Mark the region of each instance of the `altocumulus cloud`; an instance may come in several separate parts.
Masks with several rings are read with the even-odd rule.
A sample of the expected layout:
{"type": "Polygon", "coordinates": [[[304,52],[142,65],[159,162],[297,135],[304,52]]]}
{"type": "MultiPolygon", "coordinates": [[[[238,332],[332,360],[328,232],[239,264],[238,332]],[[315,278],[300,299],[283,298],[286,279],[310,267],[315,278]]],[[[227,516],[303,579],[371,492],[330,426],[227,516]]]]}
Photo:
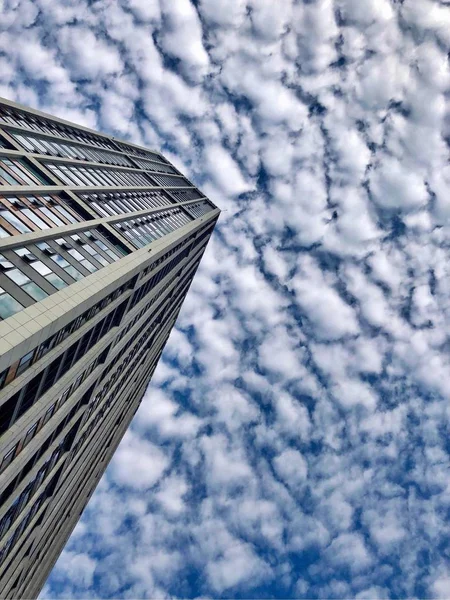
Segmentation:
{"type": "Polygon", "coordinates": [[[149,146],[160,148],[225,210],[144,402],[43,591],[42,598],[146,598],[150,597],[447,598],[450,590],[449,545],[449,374],[450,288],[448,124],[450,9],[444,0],[281,0],[116,0],[4,0],[0,38],[0,95],[149,146]]]}

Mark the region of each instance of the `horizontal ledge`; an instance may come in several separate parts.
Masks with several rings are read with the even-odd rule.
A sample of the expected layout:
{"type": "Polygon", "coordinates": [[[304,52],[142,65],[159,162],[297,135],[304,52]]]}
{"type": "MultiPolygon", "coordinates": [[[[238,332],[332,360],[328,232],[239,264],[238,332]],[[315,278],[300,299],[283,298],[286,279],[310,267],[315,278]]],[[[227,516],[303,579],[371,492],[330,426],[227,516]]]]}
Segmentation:
{"type": "Polygon", "coordinates": [[[95,192],[100,193],[107,193],[119,191],[140,191],[163,190],[180,190],[198,189],[194,186],[78,186],[56,185],[36,185],[35,186],[15,185],[0,185],[0,194],[34,194],[67,191],[74,193],[80,192],[83,193],[95,192]]]}
{"type": "MultiPolygon", "coordinates": [[[[88,230],[103,225],[113,225],[117,223],[167,211],[171,211],[176,208],[182,208],[190,205],[196,203],[201,200],[207,200],[207,198],[202,198],[169,205],[164,207],[160,207],[138,211],[131,213],[123,213],[119,215],[88,220],[63,226],[11,236],[7,238],[0,238],[0,250],[6,250],[37,243],[43,241],[88,230]]],[[[192,218],[193,223],[198,219],[192,218]]],[[[212,212],[217,209],[213,208],[212,212]]],[[[204,214],[209,215],[209,213],[204,214]]]]}
{"type": "MultiPolygon", "coordinates": [[[[171,173],[164,171],[152,171],[148,169],[143,169],[139,167],[118,165],[109,163],[102,163],[86,160],[69,158],[36,153],[30,152],[24,149],[19,150],[0,147],[0,156],[30,157],[36,159],[41,164],[46,165],[46,163],[57,163],[78,166],[89,166],[105,170],[109,170],[113,169],[123,171],[153,173],[156,175],[163,175],[184,178],[183,174],[171,173]]],[[[155,165],[162,164],[168,167],[172,166],[165,163],[159,163],[153,160],[155,165]]],[[[141,157],[144,160],[153,161],[141,157]]],[[[99,148],[92,148],[99,150],[103,150],[99,148]]]]}

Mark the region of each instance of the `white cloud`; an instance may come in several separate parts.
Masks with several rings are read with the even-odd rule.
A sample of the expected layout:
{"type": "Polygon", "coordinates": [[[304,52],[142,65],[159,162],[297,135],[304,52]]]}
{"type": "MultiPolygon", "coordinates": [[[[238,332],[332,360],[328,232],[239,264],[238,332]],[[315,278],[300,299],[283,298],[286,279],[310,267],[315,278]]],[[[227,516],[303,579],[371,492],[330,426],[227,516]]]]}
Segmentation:
{"type": "Polygon", "coordinates": [[[161,15],[160,0],[128,0],[128,3],[131,9],[141,21],[154,21],[159,22],[161,15]]]}
{"type": "Polygon", "coordinates": [[[144,490],[154,485],[159,479],[165,470],[169,465],[169,460],[166,456],[157,446],[138,437],[133,432],[127,432],[120,447],[116,453],[111,464],[111,469],[114,480],[120,485],[124,485],[136,490],[144,490]]]}
{"type": "Polygon", "coordinates": [[[294,490],[302,485],[307,478],[308,470],[307,464],[303,456],[297,451],[293,449],[287,449],[276,457],[273,462],[276,471],[280,478],[284,481],[286,485],[294,490]]]}
{"type": "Polygon", "coordinates": [[[123,69],[123,65],[119,52],[116,47],[106,41],[89,29],[77,27],[63,27],[58,32],[58,36],[61,50],[66,56],[71,69],[72,74],[76,77],[92,79],[99,77],[120,73],[123,69]]]}
{"type": "Polygon", "coordinates": [[[316,335],[321,339],[328,340],[335,340],[348,335],[355,335],[360,331],[354,310],[347,304],[327,281],[314,262],[308,258],[303,258],[299,260],[300,272],[292,283],[298,302],[305,312],[313,327],[316,335]]]}
{"type": "Polygon", "coordinates": [[[450,576],[446,574],[443,574],[438,576],[438,577],[433,583],[431,587],[432,592],[434,597],[439,599],[444,600],[448,597],[448,591],[450,587],[450,576]]]}
{"type": "Polygon", "coordinates": [[[160,390],[154,389],[151,393],[145,396],[143,400],[141,409],[136,418],[136,426],[142,433],[150,428],[154,429],[163,437],[186,437],[195,436],[200,426],[200,420],[194,415],[188,411],[181,411],[179,405],[160,390]]]}
{"type": "Polygon", "coordinates": [[[212,488],[220,489],[227,488],[232,489],[244,485],[248,485],[254,475],[253,471],[248,463],[243,449],[239,447],[234,447],[227,443],[226,439],[222,434],[209,437],[204,436],[200,441],[200,446],[205,458],[208,471],[208,482],[212,488]]]}
{"type": "Polygon", "coordinates": [[[375,23],[385,22],[394,18],[394,11],[388,0],[364,0],[360,1],[356,0],[338,0],[338,4],[342,10],[346,18],[359,24],[368,25],[375,23]]]}
{"type": "Polygon", "coordinates": [[[183,499],[188,491],[188,486],[184,480],[178,477],[172,477],[164,480],[160,490],[156,493],[155,497],[162,505],[169,515],[179,515],[185,508],[184,500],[183,499]]]}
{"type": "Polygon", "coordinates": [[[227,0],[202,0],[200,4],[200,8],[202,15],[209,21],[224,26],[231,26],[238,27],[242,22],[245,15],[245,10],[246,4],[244,0],[238,0],[231,5],[227,0]]]}
{"type": "Polygon", "coordinates": [[[163,2],[163,15],[167,22],[167,26],[161,40],[164,50],[171,56],[181,59],[183,68],[197,80],[202,76],[206,75],[209,64],[209,58],[202,42],[202,28],[195,8],[189,0],[176,0],[169,2],[163,2]]]}
{"type": "Polygon", "coordinates": [[[91,588],[93,582],[93,578],[97,562],[86,554],[78,554],[65,550],[61,555],[55,573],[56,578],[64,576],[74,580],[81,587],[87,590],[91,588]]]}
{"type": "Polygon", "coordinates": [[[363,538],[359,534],[353,533],[344,533],[335,538],[325,552],[326,556],[331,563],[339,567],[348,567],[352,572],[357,573],[369,568],[372,562],[372,558],[365,545],[363,538]]]}
{"type": "Polygon", "coordinates": [[[378,205],[384,208],[392,209],[409,210],[421,207],[428,201],[428,196],[423,178],[419,173],[413,172],[401,165],[400,161],[386,157],[384,157],[380,166],[374,170],[371,179],[371,189],[375,200],[378,205]]]}
{"type": "Polygon", "coordinates": [[[394,512],[375,510],[369,510],[364,512],[364,518],[368,524],[372,539],[378,547],[378,551],[382,554],[389,555],[392,551],[394,545],[398,547],[400,542],[406,537],[407,532],[402,523],[402,518],[398,510],[394,512]]]}
{"type": "Polygon", "coordinates": [[[216,145],[206,147],[204,155],[206,165],[211,177],[219,187],[228,195],[238,195],[250,190],[253,187],[247,183],[237,164],[227,151],[222,146],[216,145]]]}

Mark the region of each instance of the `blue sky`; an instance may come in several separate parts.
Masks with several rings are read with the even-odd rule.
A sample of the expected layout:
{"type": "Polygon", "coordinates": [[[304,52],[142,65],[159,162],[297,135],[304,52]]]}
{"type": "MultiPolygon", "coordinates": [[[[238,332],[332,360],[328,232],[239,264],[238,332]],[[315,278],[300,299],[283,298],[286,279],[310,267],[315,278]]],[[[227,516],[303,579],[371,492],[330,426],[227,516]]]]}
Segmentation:
{"type": "Polygon", "coordinates": [[[96,0],[3,0],[0,39],[0,95],[162,151],[224,210],[144,402],[44,589],[41,598],[448,598],[450,594],[449,545],[449,349],[450,311],[449,77],[450,9],[444,0],[96,0]]]}

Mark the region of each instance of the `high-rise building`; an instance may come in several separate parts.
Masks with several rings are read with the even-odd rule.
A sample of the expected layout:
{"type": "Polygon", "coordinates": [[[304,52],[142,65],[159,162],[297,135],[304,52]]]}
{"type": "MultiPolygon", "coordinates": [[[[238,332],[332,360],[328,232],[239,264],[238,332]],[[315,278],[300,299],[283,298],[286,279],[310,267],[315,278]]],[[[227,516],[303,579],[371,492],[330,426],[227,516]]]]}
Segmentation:
{"type": "Polygon", "coordinates": [[[0,100],[0,597],[36,598],[135,413],[159,359],[219,215],[219,210],[161,154],[4,100],[0,100]]]}

